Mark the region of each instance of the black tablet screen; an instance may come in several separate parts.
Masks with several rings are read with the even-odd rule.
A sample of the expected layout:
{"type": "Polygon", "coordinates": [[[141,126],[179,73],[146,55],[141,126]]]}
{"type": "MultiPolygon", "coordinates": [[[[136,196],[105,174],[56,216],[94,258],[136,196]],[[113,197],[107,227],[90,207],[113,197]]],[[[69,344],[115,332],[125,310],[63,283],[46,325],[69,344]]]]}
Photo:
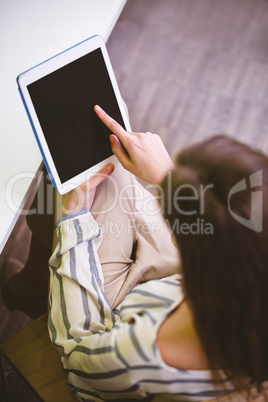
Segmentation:
{"type": "Polygon", "coordinates": [[[95,104],[99,105],[125,128],[102,54],[101,49],[97,49],[92,52],[55,71],[27,86],[32,101],[60,179],[62,183],[81,173],[106,158],[112,155],[109,138],[109,131],[96,115],[93,108],[95,104]]]}

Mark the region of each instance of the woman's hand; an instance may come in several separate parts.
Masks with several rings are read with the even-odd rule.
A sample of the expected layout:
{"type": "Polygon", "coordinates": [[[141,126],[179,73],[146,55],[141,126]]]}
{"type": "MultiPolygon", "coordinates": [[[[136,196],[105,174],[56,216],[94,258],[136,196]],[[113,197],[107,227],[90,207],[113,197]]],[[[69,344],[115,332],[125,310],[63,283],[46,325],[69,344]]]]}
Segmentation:
{"type": "Polygon", "coordinates": [[[94,198],[97,186],[109,176],[113,172],[114,168],[114,164],[108,164],[103,168],[95,175],[85,182],[78,187],[66,194],[65,193],[62,209],[62,215],[64,215],[77,211],[84,209],[90,209],[92,205],[94,198]]]}
{"type": "Polygon", "coordinates": [[[124,168],[128,170],[133,174],[151,184],[157,184],[161,182],[169,170],[172,170],[174,166],[168,153],[161,139],[157,134],[148,133],[130,133],[125,131],[123,127],[108,115],[97,105],[94,108],[97,115],[107,127],[111,130],[112,134],[110,136],[112,150],[124,168]]]}

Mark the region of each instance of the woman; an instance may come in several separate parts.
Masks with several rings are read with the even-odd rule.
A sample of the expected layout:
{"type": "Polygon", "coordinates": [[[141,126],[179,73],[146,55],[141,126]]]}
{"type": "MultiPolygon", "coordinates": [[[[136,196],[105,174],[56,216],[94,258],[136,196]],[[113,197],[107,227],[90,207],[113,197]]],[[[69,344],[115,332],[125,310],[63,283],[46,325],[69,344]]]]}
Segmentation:
{"type": "Polygon", "coordinates": [[[82,400],[97,400],[145,398],[149,400],[206,400],[230,393],[247,385],[255,384],[260,388],[262,382],[268,380],[268,326],[265,319],[268,315],[267,228],[267,217],[260,200],[267,199],[267,176],[268,161],[266,156],[225,136],[217,137],[182,151],[173,165],[159,137],[149,133],[129,134],[98,107],[94,107],[98,116],[114,134],[110,137],[113,151],[125,168],[147,182],[158,185],[163,179],[164,196],[159,198],[170,226],[173,230],[182,258],[182,273],[158,280],[152,280],[136,286],[116,309],[112,310],[104,292],[104,279],[97,252],[101,239],[100,228],[89,212],[93,201],[96,187],[112,173],[114,166],[108,165],[95,177],[65,197],[62,217],[57,224],[59,243],[50,261],[51,282],[49,327],[52,341],[61,350],[63,367],[69,372],[69,384],[82,400]],[[247,179],[256,192],[255,196],[246,190],[247,179]]]}

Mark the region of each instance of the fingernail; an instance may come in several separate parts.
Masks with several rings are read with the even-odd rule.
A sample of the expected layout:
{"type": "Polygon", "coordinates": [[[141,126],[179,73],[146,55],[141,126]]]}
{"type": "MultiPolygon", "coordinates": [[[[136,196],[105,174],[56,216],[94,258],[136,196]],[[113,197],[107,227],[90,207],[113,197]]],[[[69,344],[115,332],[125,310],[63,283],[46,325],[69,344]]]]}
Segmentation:
{"type": "Polygon", "coordinates": [[[95,111],[99,112],[100,111],[102,110],[99,105],[95,105],[95,111]]]}
{"type": "Polygon", "coordinates": [[[114,165],[113,164],[109,164],[107,167],[110,173],[111,172],[114,170],[114,165]]]}
{"type": "Polygon", "coordinates": [[[118,137],[113,134],[111,134],[110,137],[110,141],[113,143],[117,143],[118,141],[118,137]]]}

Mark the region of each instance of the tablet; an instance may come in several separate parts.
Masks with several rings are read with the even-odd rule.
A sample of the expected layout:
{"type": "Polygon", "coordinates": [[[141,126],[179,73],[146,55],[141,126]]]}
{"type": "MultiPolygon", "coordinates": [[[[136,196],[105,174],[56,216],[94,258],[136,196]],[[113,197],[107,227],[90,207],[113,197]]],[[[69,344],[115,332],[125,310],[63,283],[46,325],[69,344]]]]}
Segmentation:
{"type": "Polygon", "coordinates": [[[49,175],[53,185],[59,193],[63,194],[75,188],[96,173],[104,166],[109,163],[118,163],[116,157],[112,154],[109,137],[110,131],[99,119],[94,111],[94,105],[98,104],[111,116],[127,130],[131,131],[127,115],[111,65],[104,41],[101,37],[96,35],[66,50],[21,74],[17,78],[18,87],[33,130],[49,175]]]}

